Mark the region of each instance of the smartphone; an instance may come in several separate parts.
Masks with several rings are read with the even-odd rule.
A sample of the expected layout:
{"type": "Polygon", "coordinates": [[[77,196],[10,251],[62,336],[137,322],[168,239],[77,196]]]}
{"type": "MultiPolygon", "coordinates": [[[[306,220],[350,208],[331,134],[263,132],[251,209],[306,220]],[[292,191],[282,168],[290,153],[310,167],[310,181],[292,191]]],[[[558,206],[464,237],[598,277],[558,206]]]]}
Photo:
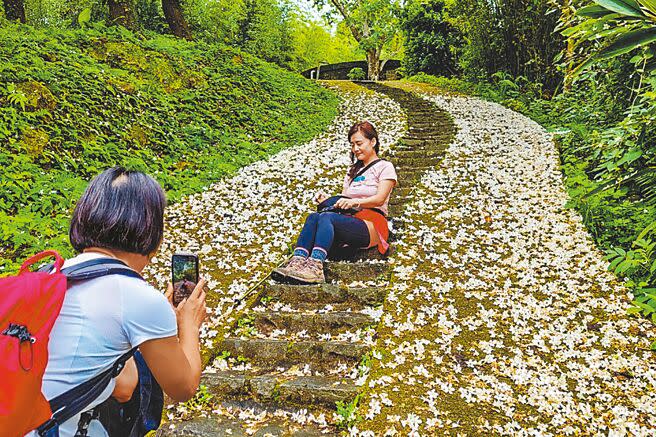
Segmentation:
{"type": "Polygon", "coordinates": [[[199,263],[198,256],[190,253],[177,253],[172,256],[172,281],[174,290],[173,293],[173,304],[176,306],[191,294],[199,280],[199,263]]]}

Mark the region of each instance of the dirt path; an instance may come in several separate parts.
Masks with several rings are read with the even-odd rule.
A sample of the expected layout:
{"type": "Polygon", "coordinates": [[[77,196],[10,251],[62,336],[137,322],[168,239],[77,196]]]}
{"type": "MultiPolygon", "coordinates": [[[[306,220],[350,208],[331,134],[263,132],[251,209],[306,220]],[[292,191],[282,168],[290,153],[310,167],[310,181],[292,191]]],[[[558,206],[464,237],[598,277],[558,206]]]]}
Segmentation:
{"type": "Polygon", "coordinates": [[[568,198],[562,182],[557,151],[550,135],[534,122],[499,105],[465,97],[446,97],[426,87],[398,85],[416,90],[452,115],[459,131],[441,163],[423,177],[414,198],[406,210],[408,220],[396,260],[392,290],[387,297],[376,347],[382,359],[375,362],[360,412],[365,419],[352,430],[353,435],[653,435],[656,425],[656,366],[649,344],[656,336],[652,323],[625,315],[629,300],[626,290],[614,278],[575,211],[564,207],[568,198]]]}

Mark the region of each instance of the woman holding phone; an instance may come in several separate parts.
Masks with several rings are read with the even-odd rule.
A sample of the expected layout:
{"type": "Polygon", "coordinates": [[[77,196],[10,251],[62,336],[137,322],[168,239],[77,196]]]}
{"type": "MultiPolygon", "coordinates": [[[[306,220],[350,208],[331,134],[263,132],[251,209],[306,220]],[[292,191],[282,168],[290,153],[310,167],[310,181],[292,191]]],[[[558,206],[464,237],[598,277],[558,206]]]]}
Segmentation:
{"type": "Polygon", "coordinates": [[[333,201],[331,205],[309,215],[298,238],[293,255],[285,265],[274,270],[280,275],[305,283],[325,283],[323,264],[332,246],[343,244],[358,248],[378,247],[380,254],[386,254],[390,248],[387,242],[389,232],[387,219],[388,205],[392,190],[397,182],[397,175],[393,163],[379,158],[380,143],[377,131],[370,122],[364,121],[355,124],[349,129],[348,138],[351,148],[351,159],[353,163],[345,176],[341,195],[330,198],[321,192],[315,199],[321,206],[325,202],[333,201]]]}
{"type": "MultiPolygon", "coordinates": [[[[72,284],[67,290],[61,311],[50,334],[48,363],[44,374],[42,390],[48,400],[88,380],[110,367],[123,354],[137,346],[151,372],[165,393],[175,401],[185,401],[193,397],[198,387],[202,370],[199,343],[199,329],[206,317],[204,280],[199,280],[191,295],[174,308],[170,301],[173,291],[170,283],[166,296],[140,278],[115,275],[110,275],[72,284]]],[[[154,179],[143,173],[115,167],[103,172],[91,181],[76,206],[72,217],[69,234],[72,245],[79,254],[65,262],[64,269],[94,259],[106,258],[119,261],[140,274],[157,252],[163,237],[163,221],[166,202],[164,191],[154,179]]],[[[132,358],[126,366],[95,401],[87,407],[88,411],[112,396],[121,401],[128,401],[138,382],[136,365],[132,358]]],[[[80,420],[80,413],[59,426],[59,436],[75,436],[80,420]]],[[[99,420],[92,420],[87,426],[87,435],[96,436],[107,435],[99,420]]]]}

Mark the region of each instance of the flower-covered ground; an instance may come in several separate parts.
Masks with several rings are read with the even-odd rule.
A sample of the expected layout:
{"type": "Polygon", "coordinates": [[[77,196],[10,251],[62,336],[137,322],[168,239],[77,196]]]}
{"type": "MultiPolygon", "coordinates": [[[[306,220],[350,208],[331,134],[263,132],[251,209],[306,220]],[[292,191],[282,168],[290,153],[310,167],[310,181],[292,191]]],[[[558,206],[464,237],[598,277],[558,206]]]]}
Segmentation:
{"type": "Polygon", "coordinates": [[[385,305],[369,381],[358,410],[363,420],[351,428],[351,435],[531,435],[653,435],[656,428],[656,367],[649,346],[656,333],[652,323],[626,315],[630,295],[611,273],[575,211],[564,207],[568,197],[562,183],[558,154],[550,134],[529,119],[499,105],[467,97],[441,95],[427,87],[405,84],[453,115],[458,131],[441,164],[424,176],[413,200],[406,209],[407,226],[397,245],[391,289],[385,305]]]}
{"type": "Polygon", "coordinates": [[[342,99],[338,116],[326,131],[308,143],[284,150],[270,158],[242,168],[234,177],[220,181],[210,186],[203,193],[191,196],[167,209],[165,237],[160,252],[149,269],[150,274],[159,285],[170,281],[170,256],[177,251],[190,251],[199,254],[201,275],[209,279],[208,306],[211,315],[203,327],[202,338],[206,361],[210,356],[214,340],[233,322],[246,301],[241,298],[287,256],[306,215],[313,211],[313,199],[317,192],[336,193],[341,191],[341,184],[349,163],[348,130],[353,123],[367,119],[378,127],[383,150],[398,140],[406,128],[405,117],[398,104],[389,98],[348,82],[326,82],[328,86],[338,91],[342,99]]]}
{"type": "MultiPolygon", "coordinates": [[[[357,412],[360,417],[349,434],[367,436],[390,435],[652,435],[656,425],[656,369],[649,346],[656,333],[652,323],[625,315],[631,296],[610,272],[575,211],[564,207],[567,201],[556,149],[550,135],[534,122],[498,105],[467,97],[441,95],[425,85],[394,84],[418,91],[452,115],[459,131],[440,164],[424,175],[402,219],[405,223],[392,262],[394,271],[378,328],[375,350],[368,359],[371,365],[357,412]]],[[[323,136],[243,169],[236,177],[219,182],[169,209],[165,244],[151,273],[163,284],[168,278],[169,257],[175,250],[199,251],[203,274],[210,277],[212,317],[202,334],[206,352],[243,309],[238,299],[259,282],[289,249],[317,190],[336,192],[349,160],[345,134],[351,122],[365,118],[378,125],[384,145],[401,137],[406,124],[399,105],[387,98],[351,85],[340,85],[343,99],[339,117],[323,136]]],[[[308,418],[302,416],[290,418],[300,423],[308,418]]]]}

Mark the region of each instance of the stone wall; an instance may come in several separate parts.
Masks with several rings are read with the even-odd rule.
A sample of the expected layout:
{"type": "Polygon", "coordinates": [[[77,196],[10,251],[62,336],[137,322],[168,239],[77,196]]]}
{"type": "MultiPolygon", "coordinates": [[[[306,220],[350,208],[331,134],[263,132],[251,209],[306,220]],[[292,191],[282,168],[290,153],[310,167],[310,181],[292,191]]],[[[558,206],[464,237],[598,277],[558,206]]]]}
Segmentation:
{"type": "MultiPolygon", "coordinates": [[[[312,79],[335,80],[348,80],[348,73],[354,68],[361,68],[366,74],[367,70],[367,61],[352,61],[340,63],[323,65],[309,69],[301,73],[304,77],[312,79]]],[[[398,78],[397,70],[400,66],[400,60],[383,60],[380,80],[392,80],[398,78]]]]}

